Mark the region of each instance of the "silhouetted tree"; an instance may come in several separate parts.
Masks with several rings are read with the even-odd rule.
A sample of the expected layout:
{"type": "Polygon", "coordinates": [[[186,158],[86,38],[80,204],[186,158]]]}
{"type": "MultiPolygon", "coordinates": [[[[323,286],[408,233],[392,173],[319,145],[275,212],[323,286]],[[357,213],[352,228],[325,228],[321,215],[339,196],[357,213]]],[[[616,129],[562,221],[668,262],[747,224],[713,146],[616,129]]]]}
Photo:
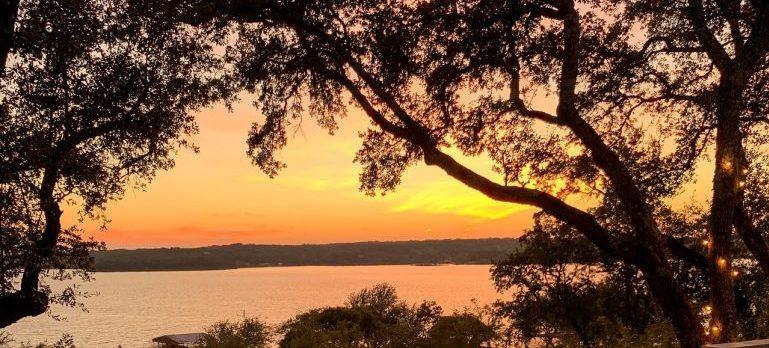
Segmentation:
{"type": "Polygon", "coordinates": [[[62,226],[63,203],[69,205],[72,212],[88,218],[99,218],[107,201],[120,198],[127,187],[142,187],[159,171],[171,167],[176,149],[190,145],[186,137],[197,130],[189,111],[219,97],[213,72],[222,70],[220,62],[210,54],[210,41],[196,35],[193,29],[139,15],[142,10],[119,0],[56,0],[52,1],[23,1],[19,6],[11,53],[1,83],[0,105],[3,111],[0,126],[0,250],[2,270],[0,288],[0,327],[5,327],[24,317],[42,314],[51,302],[75,306],[76,287],[54,294],[43,280],[46,276],[62,281],[78,276],[87,280],[92,261],[88,252],[102,247],[100,242],[81,239],[79,228],[62,226]]]}
{"type": "MultiPolygon", "coordinates": [[[[496,303],[496,314],[510,324],[507,334],[520,342],[542,340],[553,346],[602,346],[645,347],[653,343],[675,346],[669,324],[661,319],[662,314],[636,270],[604,256],[582,236],[568,226],[546,215],[538,214],[535,220],[535,226],[521,237],[523,249],[495,265],[492,274],[499,289],[511,290],[511,299],[496,303]]],[[[761,268],[752,260],[750,251],[743,247],[734,250],[735,264],[738,275],[735,279],[735,295],[738,321],[734,324],[741,329],[744,338],[766,337],[769,333],[765,324],[769,318],[765,313],[767,280],[761,268]]],[[[696,242],[708,234],[700,226],[707,224],[707,213],[691,207],[682,212],[664,211],[658,212],[658,220],[664,233],[682,240],[696,242]]],[[[671,261],[677,280],[681,283],[686,294],[702,310],[700,314],[705,321],[712,316],[712,307],[708,303],[708,275],[698,271],[698,266],[675,259],[671,261]]]]}
{"type": "Polygon", "coordinates": [[[429,329],[427,335],[427,346],[441,348],[467,348],[490,347],[492,342],[496,341],[498,335],[495,331],[495,327],[483,322],[478,316],[467,313],[439,317],[429,329]]]}
{"type": "MultiPolygon", "coordinates": [[[[732,273],[736,240],[741,238],[765,273],[769,275],[769,251],[765,238],[756,230],[747,227],[753,223],[743,204],[746,182],[757,178],[749,174],[752,168],[766,160],[764,151],[767,117],[767,70],[769,46],[769,4],[762,1],[679,0],[675,1],[629,1],[624,18],[647,29],[641,45],[617,51],[623,58],[615,66],[615,78],[605,79],[598,91],[612,96],[615,105],[625,105],[624,110],[639,108],[651,113],[673,114],[680,133],[678,146],[695,153],[712,147],[715,154],[712,199],[709,216],[708,257],[712,266],[708,273],[713,313],[711,326],[721,330],[711,333],[719,340],[730,340],[739,336],[739,328],[734,326],[737,322],[732,273]],[[739,237],[732,235],[736,227],[739,237]]],[[[683,163],[692,162],[693,155],[678,159],[683,163]]]]}
{"type": "Polygon", "coordinates": [[[350,295],[346,306],[314,309],[299,315],[283,324],[279,331],[284,335],[278,346],[289,348],[314,347],[423,347],[427,328],[441,313],[440,307],[430,302],[425,302],[418,306],[412,306],[399,299],[393,287],[385,284],[379,284],[373,287],[350,295]]]}
{"type": "Polygon", "coordinates": [[[263,348],[268,347],[272,340],[273,333],[270,326],[254,318],[245,318],[244,320],[235,323],[226,321],[217,323],[207,329],[203,336],[202,342],[198,344],[199,347],[212,348],[263,348]]]}
{"type": "Polygon", "coordinates": [[[491,347],[497,337],[494,327],[482,321],[479,316],[468,312],[455,314],[450,316],[442,316],[442,309],[434,303],[425,301],[419,305],[409,305],[398,298],[394,288],[386,284],[379,284],[371,288],[364,289],[349,296],[346,306],[315,309],[300,314],[282,325],[279,331],[284,335],[278,345],[283,348],[324,347],[378,347],[382,348],[431,347],[443,348],[466,347],[470,348],[491,347]]]}
{"type": "MultiPolygon", "coordinates": [[[[578,231],[605,255],[639,271],[655,302],[675,328],[682,347],[698,347],[704,340],[705,329],[671,264],[671,255],[697,265],[708,275],[713,307],[712,340],[719,341],[737,337],[731,255],[732,232],[743,196],[748,157],[760,162],[766,124],[765,101],[769,5],[760,1],[671,0],[667,1],[609,1],[481,0],[462,2],[439,0],[413,3],[401,1],[229,1],[205,0],[174,7],[154,5],[171,17],[234,35],[232,60],[239,72],[239,86],[255,94],[265,123],[254,126],[248,141],[253,162],[272,177],[285,165],[274,154],[288,142],[286,129],[302,115],[305,106],[317,122],[333,132],[348,95],[371,120],[373,127],[363,135],[364,143],[355,160],[362,164],[361,188],[368,193],[395,189],[405,169],[421,161],[442,168],[448,175],[498,201],[536,206],[578,231]],[[705,149],[714,149],[716,162],[707,259],[691,246],[662,232],[656,211],[688,182],[705,149]],[[444,149],[452,145],[466,156],[486,154],[499,177],[493,179],[463,165],[444,149]],[[571,196],[589,197],[599,205],[587,211],[566,201],[571,196]],[[550,93],[555,108],[542,109],[530,100],[550,93]]],[[[756,259],[764,258],[765,241],[756,233],[745,232],[752,252],[756,259]]]]}
{"type": "MultiPolygon", "coordinates": [[[[519,252],[493,266],[492,274],[498,288],[511,291],[510,299],[495,303],[496,315],[510,324],[506,334],[517,342],[545,342],[547,346],[567,347],[576,346],[590,347],[602,346],[642,347],[651,342],[670,347],[677,346],[672,328],[663,316],[636,269],[604,256],[582,236],[566,225],[544,214],[538,214],[535,219],[535,226],[520,238],[524,246],[519,252]]],[[[687,296],[698,304],[708,295],[701,276],[683,282],[687,275],[697,275],[691,266],[673,262],[677,280],[682,282],[687,296]]]]}

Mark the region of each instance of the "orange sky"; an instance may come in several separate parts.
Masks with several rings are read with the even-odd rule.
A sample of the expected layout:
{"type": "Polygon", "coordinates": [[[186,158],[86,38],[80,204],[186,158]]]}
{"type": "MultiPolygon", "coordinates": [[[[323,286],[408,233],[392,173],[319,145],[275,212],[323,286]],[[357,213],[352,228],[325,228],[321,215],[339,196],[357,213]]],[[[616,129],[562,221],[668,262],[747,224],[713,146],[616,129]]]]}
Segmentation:
{"type": "MultiPolygon", "coordinates": [[[[99,231],[96,223],[86,222],[86,232],[107,243],[109,248],[124,248],[167,246],[194,246],[235,243],[320,243],[345,241],[499,237],[515,237],[531,224],[533,208],[495,202],[453,180],[439,169],[421,164],[408,170],[399,189],[382,197],[368,197],[358,190],[359,165],[351,162],[361,142],[356,134],[367,127],[367,119],[356,110],[351,110],[337,134],[332,137],[307,120],[279,156],[289,165],[276,179],[270,179],[251,164],[245,153],[247,132],[258,113],[245,99],[231,114],[222,105],[198,112],[200,132],[194,139],[201,150],[198,155],[184,149],[177,157],[177,167],[160,174],[144,191],[130,190],[122,201],[109,203],[107,214],[110,222],[106,231],[99,231]]],[[[489,164],[480,158],[465,163],[481,172],[489,174],[489,164]]],[[[73,213],[65,214],[65,219],[73,220],[73,213]]]]}
{"type": "MultiPolygon", "coordinates": [[[[192,139],[202,150],[198,154],[183,149],[177,157],[177,165],[169,171],[160,173],[144,190],[130,190],[122,200],[109,203],[106,214],[110,220],[106,230],[99,230],[100,223],[88,221],[84,225],[86,233],[106,242],[109,248],[126,248],[172,246],[200,246],[216,244],[245,243],[293,244],[385,240],[503,237],[517,237],[530,225],[536,208],[494,201],[448,177],[441,169],[421,164],[408,169],[396,191],[383,196],[369,197],[358,190],[359,165],[352,162],[360,143],[358,133],[366,129],[369,120],[358,109],[351,108],[347,117],[341,120],[339,131],[332,137],[306,118],[303,127],[295,132],[279,157],[289,165],[274,180],[268,177],[251,164],[245,153],[247,132],[259,113],[246,98],[230,112],[221,104],[196,113],[201,132],[192,139]]],[[[697,171],[697,180],[673,200],[674,206],[708,201],[712,164],[704,162],[697,171]]],[[[493,179],[499,179],[490,169],[490,162],[483,158],[465,158],[448,148],[449,153],[471,168],[493,179]]],[[[532,104],[537,109],[552,111],[555,105],[552,99],[539,95],[532,104]]],[[[75,222],[74,209],[65,209],[65,222],[75,222]]],[[[569,201],[584,208],[585,201],[569,201]]]]}

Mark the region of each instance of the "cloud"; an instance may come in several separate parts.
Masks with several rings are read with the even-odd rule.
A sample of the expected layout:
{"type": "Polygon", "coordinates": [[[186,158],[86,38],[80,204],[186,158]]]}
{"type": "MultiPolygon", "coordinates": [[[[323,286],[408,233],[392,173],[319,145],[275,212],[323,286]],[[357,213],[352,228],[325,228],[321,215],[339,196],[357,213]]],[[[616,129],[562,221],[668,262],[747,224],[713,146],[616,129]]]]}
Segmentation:
{"type": "Polygon", "coordinates": [[[399,212],[415,211],[436,214],[451,214],[472,217],[485,220],[492,220],[504,218],[514,213],[529,209],[528,206],[495,201],[478,192],[466,187],[459,183],[451,181],[439,181],[425,184],[403,198],[403,201],[396,204],[392,211],[399,212]]]}

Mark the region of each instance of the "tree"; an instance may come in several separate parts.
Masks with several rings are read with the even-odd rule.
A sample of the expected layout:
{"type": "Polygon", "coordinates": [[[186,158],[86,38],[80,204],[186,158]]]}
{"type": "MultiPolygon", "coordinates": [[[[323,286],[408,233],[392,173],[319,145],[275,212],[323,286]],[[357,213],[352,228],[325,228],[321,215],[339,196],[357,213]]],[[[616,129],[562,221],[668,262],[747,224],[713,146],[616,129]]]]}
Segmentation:
{"type": "MultiPolygon", "coordinates": [[[[517,342],[542,341],[551,346],[603,346],[644,347],[652,345],[676,346],[669,323],[663,320],[660,311],[636,270],[602,255],[583,237],[568,226],[546,215],[538,214],[534,227],[520,238],[523,248],[494,266],[492,274],[498,289],[511,290],[511,298],[495,304],[497,317],[510,324],[506,333],[517,342]]],[[[736,326],[740,328],[744,339],[760,338],[768,335],[765,315],[767,280],[761,268],[752,260],[750,251],[743,247],[734,250],[735,264],[738,274],[735,278],[736,326]]],[[[694,243],[703,240],[707,232],[698,227],[707,224],[707,211],[692,207],[682,212],[662,211],[658,219],[665,234],[694,243]]],[[[672,263],[676,277],[693,303],[702,308],[701,315],[705,321],[712,316],[709,295],[707,274],[697,271],[700,266],[674,259],[672,263]]]]}
{"type": "MultiPolygon", "coordinates": [[[[663,316],[636,269],[604,256],[582,236],[568,226],[544,214],[535,216],[535,226],[521,237],[524,247],[506,260],[498,262],[491,271],[497,288],[511,291],[511,299],[499,301],[495,304],[495,315],[509,323],[506,334],[517,342],[545,342],[547,346],[568,347],[618,346],[627,347],[643,347],[652,344],[673,347],[677,346],[672,328],[663,316]]],[[[704,278],[690,266],[682,262],[673,263],[677,279],[683,283],[687,296],[697,303],[707,298],[707,291],[703,290],[704,278]]],[[[697,236],[676,236],[688,239],[697,236]]]]}
{"type": "Polygon", "coordinates": [[[251,318],[246,318],[242,321],[234,324],[226,321],[217,323],[207,329],[199,346],[207,348],[262,348],[267,347],[272,340],[272,332],[270,327],[257,319],[251,318]]]}
{"type": "Polygon", "coordinates": [[[210,52],[209,40],[199,40],[192,29],[140,15],[141,9],[119,0],[88,1],[62,0],[58,1],[25,1],[20,4],[13,37],[13,49],[2,79],[0,139],[0,248],[2,279],[0,297],[0,327],[5,327],[22,318],[44,313],[51,302],[74,306],[78,289],[70,287],[55,295],[45,283],[45,277],[62,280],[78,277],[88,280],[92,262],[89,251],[103,247],[100,242],[82,239],[77,226],[62,226],[63,205],[69,206],[83,218],[100,218],[106,202],[120,198],[127,187],[141,188],[156,172],[173,166],[173,155],[179,147],[191,147],[187,137],[197,130],[189,111],[221,97],[212,73],[221,70],[221,64],[210,52]]]}
{"type": "Polygon", "coordinates": [[[289,348],[314,347],[380,347],[384,348],[407,347],[426,347],[427,330],[440,315],[442,311],[440,307],[431,302],[424,302],[417,306],[411,306],[398,298],[394,288],[386,284],[379,284],[373,287],[351,294],[345,306],[316,309],[300,314],[282,325],[279,331],[284,335],[278,346],[289,348]]]}
{"type": "MultiPolygon", "coordinates": [[[[710,340],[721,341],[737,337],[731,262],[732,227],[744,193],[746,141],[757,151],[765,141],[761,135],[765,104],[766,47],[769,6],[760,1],[627,1],[618,6],[616,1],[428,1],[415,4],[397,1],[207,1],[170,9],[169,16],[217,31],[230,27],[236,41],[231,51],[240,87],[254,94],[266,122],[253,128],[248,141],[253,162],[272,177],[284,166],[274,155],[287,141],[286,128],[302,115],[303,107],[323,126],[333,132],[347,94],[373,123],[355,160],[362,164],[361,188],[368,193],[395,189],[405,169],[421,161],[440,168],[454,179],[498,201],[535,206],[581,233],[604,255],[641,272],[645,286],[674,328],[682,347],[699,347],[706,337],[700,318],[672,265],[674,259],[686,260],[708,275],[713,309],[710,340]],[[661,231],[658,210],[692,178],[695,166],[708,148],[714,149],[716,163],[707,260],[693,247],[661,231]],[[497,177],[486,176],[463,165],[445,149],[451,145],[467,156],[486,154],[497,177]],[[552,92],[553,110],[538,108],[529,101],[543,92],[552,92]],[[568,198],[587,197],[597,205],[587,210],[570,203],[568,198]],[[723,40],[725,34],[738,39],[723,40]]],[[[756,233],[742,233],[763,243],[748,243],[755,258],[762,259],[765,244],[756,233]]]]}
{"type": "Polygon", "coordinates": [[[439,317],[428,331],[428,347],[449,348],[477,348],[485,346],[491,347],[490,343],[497,339],[497,334],[494,327],[484,322],[477,316],[467,313],[446,316],[439,317]]]}
{"type": "Polygon", "coordinates": [[[311,347],[369,347],[390,348],[423,347],[452,348],[465,347],[470,348],[491,347],[497,338],[494,326],[484,322],[480,315],[466,311],[447,316],[442,316],[442,309],[434,303],[426,301],[418,305],[410,305],[399,299],[393,287],[386,284],[379,284],[370,288],[351,294],[345,306],[315,309],[300,314],[282,325],[279,331],[284,335],[279,343],[280,347],[292,348],[311,347]]]}
{"type": "Polygon", "coordinates": [[[760,163],[764,160],[762,146],[766,143],[762,134],[766,132],[767,60],[769,49],[769,5],[759,1],[716,1],[688,0],[663,2],[647,1],[629,2],[627,17],[640,22],[648,31],[646,42],[619,66],[627,70],[620,78],[605,85],[619,101],[649,108],[652,112],[674,112],[685,118],[694,116],[696,121],[688,121],[688,145],[700,151],[712,142],[714,149],[713,195],[709,218],[708,255],[713,271],[708,272],[714,311],[711,327],[719,329],[719,340],[729,340],[738,337],[740,329],[734,326],[737,321],[731,268],[735,246],[734,228],[766,274],[769,274],[769,249],[764,238],[754,229],[748,227],[752,222],[744,207],[745,181],[751,178],[751,162],[760,163]]]}

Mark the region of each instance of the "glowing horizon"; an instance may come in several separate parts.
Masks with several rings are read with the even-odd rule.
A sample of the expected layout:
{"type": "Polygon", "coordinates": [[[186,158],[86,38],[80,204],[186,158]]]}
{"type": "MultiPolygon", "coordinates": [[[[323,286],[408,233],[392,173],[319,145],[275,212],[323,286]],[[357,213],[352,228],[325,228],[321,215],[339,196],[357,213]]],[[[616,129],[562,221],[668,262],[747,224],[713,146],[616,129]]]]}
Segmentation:
{"type": "MultiPolygon", "coordinates": [[[[439,169],[420,164],[407,170],[400,187],[384,196],[370,197],[358,190],[359,165],[352,162],[361,140],[356,135],[368,126],[367,119],[354,108],[340,123],[340,128],[333,137],[307,119],[279,156],[289,166],[272,180],[252,165],[246,155],[246,134],[259,113],[247,102],[236,104],[232,113],[221,104],[196,113],[201,132],[192,139],[200,148],[199,154],[183,148],[176,157],[176,167],[161,173],[143,190],[130,189],[122,200],[108,203],[106,214],[110,221],[104,231],[99,230],[100,223],[88,220],[84,225],[85,233],[105,242],[109,248],[188,246],[240,243],[289,244],[390,240],[504,237],[517,237],[529,226],[535,208],[494,201],[452,179],[439,169]]],[[[493,175],[483,158],[472,158],[466,163],[480,172],[493,175]]],[[[76,217],[65,211],[65,220],[72,223],[76,217]]]]}

